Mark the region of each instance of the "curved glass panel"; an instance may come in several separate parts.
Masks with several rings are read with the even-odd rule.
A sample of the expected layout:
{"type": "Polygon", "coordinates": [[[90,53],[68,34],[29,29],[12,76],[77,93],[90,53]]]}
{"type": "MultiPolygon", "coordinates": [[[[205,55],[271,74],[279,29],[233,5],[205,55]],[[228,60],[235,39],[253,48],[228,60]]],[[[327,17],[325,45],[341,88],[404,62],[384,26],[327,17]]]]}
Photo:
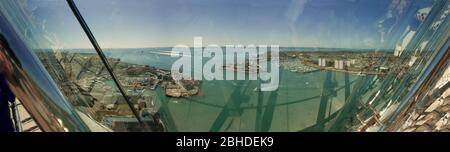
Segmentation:
{"type": "MultiPolygon", "coordinates": [[[[29,1],[0,1],[0,8],[8,20],[14,26],[17,33],[25,42],[28,48],[32,49],[35,54],[39,59],[59,88],[61,92],[74,107],[77,113],[92,131],[139,131],[147,128],[140,125],[131,111],[130,107],[125,103],[124,98],[118,91],[117,86],[112,82],[111,77],[95,51],[92,47],[76,19],[73,15],[66,1],[48,1],[33,0],[29,1]],[[124,124],[122,121],[114,122],[113,119],[122,119],[130,122],[124,124]]],[[[119,61],[110,61],[114,66],[119,61]]]]}
{"type": "Polygon", "coordinates": [[[375,130],[384,125],[407,98],[427,69],[429,64],[447,40],[449,35],[447,14],[449,10],[448,1],[405,1],[401,0],[361,1],[323,1],[291,0],[273,1],[231,1],[227,0],[197,1],[97,1],[77,0],[77,5],[100,44],[111,59],[119,58],[122,65],[115,70],[131,96],[141,94],[141,99],[148,98],[151,102],[153,113],[160,114],[169,131],[326,131],[375,130]],[[194,74],[205,72],[200,66],[205,65],[209,59],[196,51],[194,44],[203,43],[202,48],[214,43],[220,46],[227,57],[226,45],[280,45],[280,59],[279,84],[276,91],[259,91],[262,81],[244,80],[187,80],[176,83],[168,72],[181,57],[173,57],[172,49],[181,44],[189,46],[194,60],[203,60],[199,65],[194,62],[191,67],[194,74]],[[189,95],[186,90],[195,92],[189,95]],[[191,89],[182,89],[189,85],[191,89]]]}
{"type": "Polygon", "coordinates": [[[164,0],[145,1],[141,0],[75,0],[76,5],[105,54],[127,97],[132,103],[133,107],[128,106],[98,55],[92,47],[66,2],[32,0],[28,1],[0,1],[0,7],[2,12],[15,27],[19,34],[34,51],[65,96],[79,112],[80,117],[97,122],[90,127],[118,131],[368,131],[384,130],[405,108],[448,48],[450,2],[446,0],[409,1],[405,0],[351,0],[347,1],[311,0],[194,0],[190,1],[164,0]],[[139,124],[130,109],[136,109],[143,123],[139,124]]]}

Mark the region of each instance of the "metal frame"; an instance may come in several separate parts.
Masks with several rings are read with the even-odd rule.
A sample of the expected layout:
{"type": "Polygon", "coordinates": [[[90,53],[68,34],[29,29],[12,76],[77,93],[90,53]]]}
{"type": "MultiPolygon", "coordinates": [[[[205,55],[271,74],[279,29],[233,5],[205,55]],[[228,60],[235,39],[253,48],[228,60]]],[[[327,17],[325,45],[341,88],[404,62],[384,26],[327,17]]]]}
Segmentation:
{"type": "Polygon", "coordinates": [[[107,59],[98,43],[95,38],[87,24],[83,18],[76,5],[73,0],[67,0],[67,2],[71,9],[74,15],[77,19],[94,48],[111,76],[114,82],[117,86],[120,92],[124,98],[138,121],[142,124],[142,121],[138,113],[134,107],[130,100],[126,94],[123,88],[119,82],[110,65],[107,59]]]}
{"type": "Polygon", "coordinates": [[[417,103],[426,96],[429,91],[434,85],[436,82],[435,80],[439,78],[442,74],[441,70],[445,68],[450,59],[450,38],[448,38],[444,45],[439,51],[433,59],[425,73],[418,81],[416,85],[414,90],[408,95],[407,102],[402,102],[397,111],[391,117],[388,121],[387,126],[383,126],[379,131],[394,131],[398,130],[401,125],[403,121],[414,108],[417,103]]]}

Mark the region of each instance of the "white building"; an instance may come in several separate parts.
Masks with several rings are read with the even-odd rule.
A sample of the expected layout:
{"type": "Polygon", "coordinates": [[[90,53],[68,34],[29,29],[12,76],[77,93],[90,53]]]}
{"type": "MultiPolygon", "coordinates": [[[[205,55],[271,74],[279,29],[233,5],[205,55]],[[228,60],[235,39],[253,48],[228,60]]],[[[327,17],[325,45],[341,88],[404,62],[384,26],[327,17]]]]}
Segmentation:
{"type": "Polygon", "coordinates": [[[344,61],[342,60],[335,60],[334,63],[335,66],[333,66],[337,69],[344,69],[344,61]]]}
{"type": "Polygon", "coordinates": [[[321,66],[326,66],[326,60],[321,58],[319,58],[318,61],[318,65],[321,66]]]}

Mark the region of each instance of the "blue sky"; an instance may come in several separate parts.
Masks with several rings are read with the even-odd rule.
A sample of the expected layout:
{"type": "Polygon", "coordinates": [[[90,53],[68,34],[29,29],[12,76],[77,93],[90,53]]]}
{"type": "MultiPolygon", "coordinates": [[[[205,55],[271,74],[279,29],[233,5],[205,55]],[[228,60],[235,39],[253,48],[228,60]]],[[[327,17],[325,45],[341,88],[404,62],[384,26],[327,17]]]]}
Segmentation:
{"type": "MultiPolygon", "coordinates": [[[[193,46],[193,36],[202,36],[204,45],[210,44],[227,45],[247,44],[263,45],[276,44],[282,46],[310,47],[349,48],[374,48],[380,44],[380,36],[378,24],[379,20],[385,16],[392,0],[125,0],[75,0],[76,4],[102,47],[109,48],[169,47],[181,44],[193,46]]],[[[48,1],[38,1],[37,8],[34,12],[37,18],[45,19],[46,29],[56,37],[61,40],[61,45],[70,48],[78,48],[89,47],[89,43],[70,11],[65,1],[48,1]]]]}

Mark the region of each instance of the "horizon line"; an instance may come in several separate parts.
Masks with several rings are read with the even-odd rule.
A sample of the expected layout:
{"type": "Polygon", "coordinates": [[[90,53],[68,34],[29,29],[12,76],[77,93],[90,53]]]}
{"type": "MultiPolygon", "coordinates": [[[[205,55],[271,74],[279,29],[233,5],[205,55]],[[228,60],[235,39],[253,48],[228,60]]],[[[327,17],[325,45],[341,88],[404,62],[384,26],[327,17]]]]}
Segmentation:
{"type": "MultiPolygon", "coordinates": [[[[392,49],[392,50],[395,48],[341,48],[335,47],[337,48],[329,47],[310,47],[292,46],[279,46],[279,48],[309,48],[326,49],[356,49],[373,50],[381,50],[392,49]]],[[[162,46],[158,47],[117,47],[105,48],[101,48],[102,50],[113,49],[138,49],[155,48],[174,48],[174,46],[170,47],[165,46],[162,46]]],[[[79,48],[74,47],[72,48],[61,48],[62,50],[69,49],[96,49],[94,48],[81,47],[79,48]]],[[[37,49],[54,49],[52,48],[34,48],[37,49]]],[[[187,46],[190,48],[195,48],[192,46],[187,46]]],[[[224,44],[223,46],[219,46],[222,47],[226,47],[224,44]]],[[[258,47],[260,45],[254,45],[258,47]]],[[[204,48],[208,46],[206,46],[201,47],[204,48]]],[[[266,45],[269,46],[270,48],[270,45],[266,45]]]]}

